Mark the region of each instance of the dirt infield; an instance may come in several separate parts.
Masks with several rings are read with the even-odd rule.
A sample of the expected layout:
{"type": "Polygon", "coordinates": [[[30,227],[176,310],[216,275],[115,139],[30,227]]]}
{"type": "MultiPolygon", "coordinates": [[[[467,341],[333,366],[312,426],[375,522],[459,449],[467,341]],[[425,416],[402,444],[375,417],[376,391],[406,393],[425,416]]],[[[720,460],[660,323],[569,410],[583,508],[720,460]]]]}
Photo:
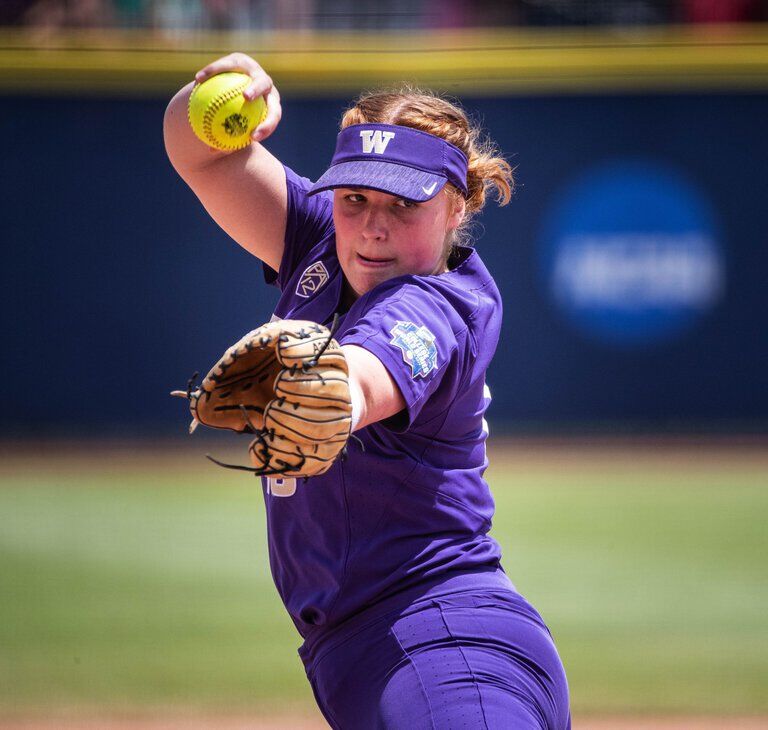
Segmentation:
{"type": "MultiPolygon", "coordinates": [[[[701,470],[728,469],[736,462],[740,467],[768,472],[768,437],[760,435],[707,436],[703,435],[618,436],[544,438],[495,436],[489,440],[489,458],[492,470],[513,473],[536,471],[568,472],[584,468],[610,470],[697,469],[701,470]]],[[[211,449],[225,460],[238,460],[243,453],[220,434],[206,434],[193,440],[161,438],[157,440],[88,439],[35,441],[31,440],[0,440],[0,486],[5,475],[55,473],[59,475],[79,474],[83,471],[104,470],[115,473],[127,471],[180,472],[210,466],[202,455],[211,449]]]]}
{"type": "MultiPolygon", "coordinates": [[[[118,718],[62,719],[32,719],[0,721],[0,730],[212,730],[312,730],[328,730],[328,726],[317,719],[298,716],[287,716],[257,719],[252,717],[183,717],[159,719],[118,718]]],[[[716,718],[686,717],[665,718],[659,717],[638,718],[622,717],[576,719],[573,724],[574,730],[765,730],[768,726],[768,717],[758,718],[716,718]]]]}

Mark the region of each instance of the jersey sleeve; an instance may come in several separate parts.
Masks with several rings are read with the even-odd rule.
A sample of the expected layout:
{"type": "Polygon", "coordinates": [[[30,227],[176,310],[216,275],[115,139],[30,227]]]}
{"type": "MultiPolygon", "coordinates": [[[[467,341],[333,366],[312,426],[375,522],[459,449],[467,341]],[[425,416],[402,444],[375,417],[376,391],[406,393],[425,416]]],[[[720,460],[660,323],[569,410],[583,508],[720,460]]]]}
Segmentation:
{"type": "Polygon", "coordinates": [[[266,264],[263,265],[265,281],[269,284],[274,284],[282,291],[285,283],[295,271],[298,264],[314,244],[334,233],[332,211],[333,193],[326,191],[309,197],[307,193],[312,183],[309,179],[301,177],[285,165],[287,195],[285,245],[278,273],[266,264]]]}
{"type": "Polygon", "coordinates": [[[403,283],[403,277],[378,287],[357,302],[364,309],[353,326],[346,330],[340,338],[341,345],[357,345],[374,354],[383,364],[397,385],[406,403],[405,421],[398,419],[392,430],[405,431],[417,423],[426,423],[447,409],[453,401],[462,381],[465,358],[461,354],[467,338],[467,328],[450,305],[439,293],[425,289],[417,284],[403,283]]]}

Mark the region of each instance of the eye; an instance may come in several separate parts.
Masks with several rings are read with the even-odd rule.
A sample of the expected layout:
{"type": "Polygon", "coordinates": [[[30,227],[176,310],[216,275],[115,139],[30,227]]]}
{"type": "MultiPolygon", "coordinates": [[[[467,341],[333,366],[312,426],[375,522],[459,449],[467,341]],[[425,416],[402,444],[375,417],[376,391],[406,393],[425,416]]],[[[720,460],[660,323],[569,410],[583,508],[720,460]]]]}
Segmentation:
{"type": "Polygon", "coordinates": [[[399,198],[395,204],[400,207],[406,208],[406,209],[410,208],[414,208],[418,207],[418,203],[415,201],[403,198],[399,198]]]}
{"type": "Polygon", "coordinates": [[[359,203],[365,201],[365,197],[358,193],[351,193],[344,195],[344,200],[351,203],[359,203]]]}

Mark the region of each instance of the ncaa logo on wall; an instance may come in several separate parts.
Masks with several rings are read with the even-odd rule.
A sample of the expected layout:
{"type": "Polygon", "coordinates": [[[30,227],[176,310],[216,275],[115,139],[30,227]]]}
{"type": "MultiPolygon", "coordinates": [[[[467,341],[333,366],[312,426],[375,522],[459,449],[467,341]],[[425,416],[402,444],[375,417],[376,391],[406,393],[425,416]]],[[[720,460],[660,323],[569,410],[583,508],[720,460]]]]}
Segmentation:
{"type": "Polygon", "coordinates": [[[565,319],[580,331],[603,342],[624,347],[643,346],[672,338],[689,328],[714,307],[722,296],[725,282],[724,263],[717,237],[714,210],[700,190],[679,171],[649,161],[621,160],[591,168],[562,191],[547,213],[541,239],[542,265],[547,292],[565,319]]]}

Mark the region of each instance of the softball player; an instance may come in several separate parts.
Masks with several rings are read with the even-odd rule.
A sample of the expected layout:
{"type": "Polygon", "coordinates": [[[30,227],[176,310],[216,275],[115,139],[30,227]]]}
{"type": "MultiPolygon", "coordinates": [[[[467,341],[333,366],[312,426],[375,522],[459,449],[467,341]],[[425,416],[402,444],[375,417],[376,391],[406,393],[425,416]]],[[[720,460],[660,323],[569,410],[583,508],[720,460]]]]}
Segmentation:
{"type": "Polygon", "coordinates": [[[271,568],[278,591],[304,641],[299,652],[321,710],[331,726],[345,730],[447,728],[570,728],[567,682],[552,639],[539,614],[520,596],[500,566],[500,546],[488,535],[495,504],[482,474],[487,466],[485,412],[491,400],[484,376],[498,341],[502,307],[498,289],[475,249],[462,243],[467,220],[483,207],[487,190],[494,187],[502,204],[509,200],[513,176],[507,163],[482,143],[461,109],[435,96],[413,92],[368,94],[346,112],[330,167],[315,184],[288,169],[257,143],[272,134],[281,117],[279,94],[267,74],[248,56],[234,53],[207,66],[196,77],[199,82],[218,72],[240,70],[254,79],[245,96],[266,96],[269,116],[254,134],[255,145],[231,154],[211,152],[194,137],[185,119],[190,84],[170,102],[165,119],[166,145],[171,161],[221,227],[264,263],[265,280],[281,289],[275,317],[329,323],[339,315],[337,335],[349,363],[355,439],[350,440],[348,458],[301,485],[290,479],[264,479],[271,568]]]}

